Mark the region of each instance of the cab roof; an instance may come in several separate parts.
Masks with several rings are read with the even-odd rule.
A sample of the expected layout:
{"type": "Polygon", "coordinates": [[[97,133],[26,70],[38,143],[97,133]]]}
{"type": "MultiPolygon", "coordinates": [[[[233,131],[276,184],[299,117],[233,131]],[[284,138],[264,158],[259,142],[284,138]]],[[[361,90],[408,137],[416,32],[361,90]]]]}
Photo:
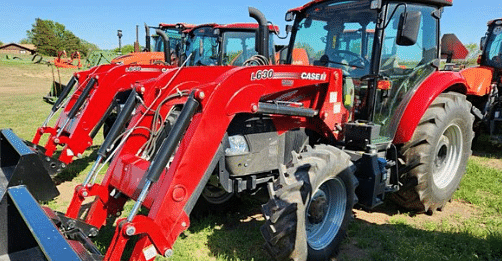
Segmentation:
{"type": "Polygon", "coordinates": [[[185,30],[190,29],[195,27],[196,25],[185,23],[179,23],[173,24],[161,23],[160,22],[159,27],[163,29],[165,28],[170,29],[176,29],[185,30]]]}
{"type": "MultiPolygon", "coordinates": [[[[196,26],[187,31],[192,32],[197,29],[203,27],[213,27],[214,29],[233,30],[254,30],[258,29],[258,24],[256,23],[245,23],[221,24],[212,23],[208,24],[204,24],[196,26]]],[[[275,25],[269,25],[268,27],[270,31],[279,33],[279,27],[275,25]]]]}
{"type": "Polygon", "coordinates": [[[500,19],[495,19],[490,21],[487,23],[488,25],[489,26],[498,21],[501,21],[502,23],[502,18],[498,18],[500,19]]]}
{"type": "MultiPolygon", "coordinates": [[[[406,2],[415,3],[421,3],[434,5],[441,6],[452,6],[453,4],[453,0],[406,0],[406,2]]],[[[294,8],[289,10],[288,12],[302,12],[306,9],[314,5],[319,4],[325,2],[329,2],[332,0],[314,0],[300,7],[294,8]]],[[[359,0],[362,1],[370,2],[370,0],[359,0]]]]}

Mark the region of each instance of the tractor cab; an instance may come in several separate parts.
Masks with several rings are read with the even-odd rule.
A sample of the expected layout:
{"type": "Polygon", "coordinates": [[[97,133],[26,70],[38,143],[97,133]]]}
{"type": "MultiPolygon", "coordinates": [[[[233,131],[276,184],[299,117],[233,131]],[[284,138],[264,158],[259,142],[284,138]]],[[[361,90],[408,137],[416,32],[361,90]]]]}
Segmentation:
{"type": "Polygon", "coordinates": [[[488,25],[488,30],[484,38],[482,38],[481,45],[483,51],[480,62],[480,65],[490,67],[497,69],[502,69],[502,19],[497,19],[489,22],[488,25]]]}
{"type": "Polygon", "coordinates": [[[193,25],[183,23],[171,24],[160,23],[158,27],[145,25],[146,36],[145,39],[145,48],[143,52],[138,52],[127,54],[114,58],[111,62],[112,64],[129,65],[127,64],[136,65],[147,65],[163,63],[173,65],[177,65],[174,57],[178,56],[183,49],[182,31],[192,28],[193,25]],[[150,37],[150,30],[155,29],[156,34],[150,37]],[[153,49],[152,51],[151,40],[153,40],[153,49]],[[165,46],[169,48],[164,48],[165,46]]]}
{"type": "MultiPolygon", "coordinates": [[[[172,24],[168,24],[162,23],[157,27],[148,27],[154,29],[159,29],[163,31],[169,38],[170,51],[171,50],[175,52],[178,53],[182,52],[183,48],[183,31],[188,30],[194,27],[194,25],[182,23],[172,24]]],[[[164,39],[160,35],[156,34],[151,36],[153,43],[153,52],[164,52],[164,39]]]]}
{"type": "Polygon", "coordinates": [[[298,49],[306,50],[310,65],[338,68],[342,70],[344,79],[343,104],[350,113],[349,119],[374,123],[370,143],[387,143],[393,140],[403,108],[399,105],[405,100],[411,98],[408,94],[429,76],[438,70],[439,60],[439,21],[442,11],[442,7],[452,5],[451,1],[440,0],[392,1],[359,1],[333,0],[331,1],[313,1],[301,7],[289,10],[285,19],[294,22],[289,50],[289,63],[292,63],[291,53],[298,49]]]}
{"type": "MultiPolygon", "coordinates": [[[[188,66],[218,65],[231,66],[241,66],[249,59],[258,54],[255,48],[255,42],[257,34],[258,24],[250,23],[240,23],[238,24],[231,24],[223,25],[213,24],[201,25],[187,32],[186,46],[184,58],[188,60],[188,66]]],[[[267,58],[271,61],[274,61],[273,48],[274,47],[272,34],[278,33],[278,27],[269,24],[269,54],[272,54],[267,58]]]]}

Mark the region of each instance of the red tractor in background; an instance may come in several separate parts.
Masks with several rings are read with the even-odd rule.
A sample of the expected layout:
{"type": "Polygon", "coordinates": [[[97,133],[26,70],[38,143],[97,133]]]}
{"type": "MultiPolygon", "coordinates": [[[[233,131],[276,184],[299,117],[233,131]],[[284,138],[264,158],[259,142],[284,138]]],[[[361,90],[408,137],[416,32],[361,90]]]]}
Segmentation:
{"type": "Polygon", "coordinates": [[[489,134],[491,143],[502,144],[502,98],[501,94],[502,88],[502,19],[496,19],[488,22],[488,29],[485,36],[481,40],[480,46],[482,53],[478,60],[478,67],[469,68],[461,71],[462,74],[474,88],[467,95],[473,106],[476,118],[475,129],[478,134],[483,133],[489,134]]]}
{"type": "Polygon", "coordinates": [[[152,27],[145,24],[145,29],[146,33],[145,40],[145,50],[142,52],[135,52],[119,56],[115,58],[111,61],[112,64],[131,65],[145,65],[162,64],[166,61],[171,61],[171,55],[183,52],[183,39],[182,35],[184,30],[189,30],[194,27],[194,25],[183,23],[170,24],[160,23],[158,27],[152,27]],[[154,29],[157,35],[150,37],[150,29],[154,29]],[[154,41],[154,47],[153,52],[151,49],[151,37],[154,41]],[[166,39],[169,39],[169,43],[166,45],[166,39]]]}
{"type": "MultiPolygon", "coordinates": [[[[276,260],[329,260],[337,251],[345,235],[355,202],[369,208],[381,204],[386,194],[391,193],[404,206],[430,212],[443,207],[451,198],[464,174],[473,136],[473,117],[466,95],[474,89],[459,72],[439,71],[439,22],[443,7],[453,5],[451,0],[372,1],[316,0],[286,13],[286,21],[294,21],[288,46],[286,65],[272,65],[270,61],[268,23],[258,10],[250,8],[250,15],[260,22],[255,49],[259,54],[244,61],[242,66],[195,66],[170,70],[155,79],[137,83],[99,151],[97,162],[82,185],[77,186],[71,203],[65,215],[39,207],[23,186],[11,187],[3,201],[5,212],[0,212],[3,227],[17,226],[16,233],[8,229],[0,230],[0,254],[42,252],[48,258],[99,260],[103,257],[88,238],[95,236],[108,219],[121,212],[126,200],[136,202],[126,218],[118,220],[114,236],[103,260],[120,260],[128,240],[138,237],[130,260],[153,260],[157,254],[170,257],[175,239],[190,226],[189,216],[198,201],[205,198],[206,204],[225,204],[232,194],[268,189],[270,199],[262,208],[266,221],[261,230],[266,241],[265,248],[276,260]],[[344,30],[355,30],[361,33],[361,46],[348,49],[337,40],[344,30]],[[96,168],[106,156],[114,157],[101,183],[95,183],[96,168]],[[294,49],[305,49],[310,65],[292,66],[294,49]],[[97,197],[85,218],[79,216],[83,201],[89,197],[97,197]],[[109,149],[119,137],[122,142],[112,155],[109,149]],[[367,42],[372,29],[374,38],[371,51],[367,42]],[[149,213],[138,214],[142,206],[149,213]],[[16,215],[24,218],[15,223],[16,215]],[[121,132],[127,122],[127,131],[121,132]],[[209,186],[213,193],[206,193],[209,186]]],[[[194,57],[193,64],[208,65],[215,59],[204,60],[194,57]]],[[[199,54],[205,53],[204,41],[198,41],[199,54]]]]}

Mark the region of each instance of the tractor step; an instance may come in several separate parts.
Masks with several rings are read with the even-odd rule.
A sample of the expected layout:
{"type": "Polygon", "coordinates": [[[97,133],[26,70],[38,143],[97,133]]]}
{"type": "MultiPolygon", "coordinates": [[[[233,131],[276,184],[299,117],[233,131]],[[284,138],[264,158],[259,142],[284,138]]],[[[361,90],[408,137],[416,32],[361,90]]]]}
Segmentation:
{"type": "MultiPolygon", "coordinates": [[[[0,260],[102,260],[102,255],[95,253],[89,253],[80,240],[68,240],[56,225],[48,214],[36,201],[25,186],[9,187],[7,193],[0,202],[0,260]]],[[[88,245],[90,240],[82,235],[75,238],[81,237],[88,245]]]]}
{"type": "Polygon", "coordinates": [[[38,201],[48,201],[59,195],[59,193],[40,155],[25,144],[23,140],[18,137],[9,129],[0,130],[0,200],[4,195],[8,187],[19,185],[26,185],[29,190],[38,201]]]}

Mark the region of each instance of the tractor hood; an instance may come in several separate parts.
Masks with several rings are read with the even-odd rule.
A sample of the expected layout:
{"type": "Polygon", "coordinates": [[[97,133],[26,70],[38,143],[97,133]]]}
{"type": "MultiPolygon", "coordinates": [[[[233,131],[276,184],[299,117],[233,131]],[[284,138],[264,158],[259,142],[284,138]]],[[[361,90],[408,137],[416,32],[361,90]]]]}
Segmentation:
{"type": "Polygon", "coordinates": [[[163,52],[135,52],[137,53],[132,53],[116,57],[110,62],[113,64],[130,65],[143,64],[145,65],[150,64],[154,64],[158,62],[164,62],[165,57],[163,52]]]}

